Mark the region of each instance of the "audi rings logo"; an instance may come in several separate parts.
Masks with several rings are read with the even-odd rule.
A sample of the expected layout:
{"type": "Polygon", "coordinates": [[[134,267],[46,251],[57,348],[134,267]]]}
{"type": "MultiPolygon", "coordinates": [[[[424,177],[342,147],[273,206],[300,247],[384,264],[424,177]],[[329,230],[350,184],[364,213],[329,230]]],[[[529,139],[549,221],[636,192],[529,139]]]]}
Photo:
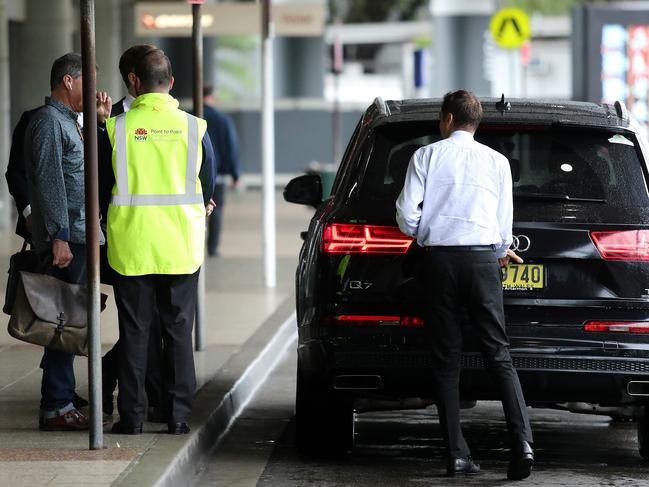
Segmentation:
{"type": "Polygon", "coordinates": [[[531,244],[531,240],[525,235],[517,235],[519,236],[513,235],[513,241],[510,247],[513,251],[518,252],[524,252],[529,249],[531,244]]]}

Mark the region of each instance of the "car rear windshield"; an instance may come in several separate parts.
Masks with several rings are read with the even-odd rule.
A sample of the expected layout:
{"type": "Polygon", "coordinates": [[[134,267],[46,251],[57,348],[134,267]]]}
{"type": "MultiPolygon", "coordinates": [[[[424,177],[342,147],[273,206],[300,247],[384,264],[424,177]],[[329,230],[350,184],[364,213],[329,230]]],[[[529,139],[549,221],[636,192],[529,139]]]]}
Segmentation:
{"type": "MultiPolygon", "coordinates": [[[[557,202],[581,201],[606,204],[618,207],[649,207],[649,199],[637,141],[632,134],[596,129],[577,129],[561,127],[515,126],[502,126],[482,124],[476,134],[475,139],[503,154],[509,160],[512,174],[514,197],[518,200],[557,202]]],[[[413,153],[422,146],[436,142],[441,138],[434,123],[385,124],[375,131],[368,164],[360,189],[361,199],[395,201],[402,189],[408,164],[413,153]]]]}

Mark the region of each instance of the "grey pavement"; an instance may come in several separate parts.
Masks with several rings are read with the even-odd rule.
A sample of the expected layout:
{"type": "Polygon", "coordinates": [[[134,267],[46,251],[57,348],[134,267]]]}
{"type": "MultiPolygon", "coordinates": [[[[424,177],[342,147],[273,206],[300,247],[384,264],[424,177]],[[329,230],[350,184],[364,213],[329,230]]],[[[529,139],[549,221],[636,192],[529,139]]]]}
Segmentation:
{"type": "MultiPolygon", "coordinates": [[[[261,195],[258,191],[230,192],[226,205],[220,257],[206,260],[206,351],[195,353],[197,377],[200,389],[195,403],[196,421],[206,421],[212,410],[253,360],[255,354],[291,314],[295,266],[300,245],[299,232],[306,229],[313,211],[286,203],[277,196],[277,241],[278,283],[275,289],[264,289],[262,280],[261,195]]],[[[14,340],[6,331],[7,317],[3,315],[0,319],[0,455],[0,486],[46,486],[154,485],[169,469],[169,458],[178,460],[178,454],[192,439],[167,435],[163,424],[145,423],[143,436],[112,435],[106,430],[103,450],[89,451],[87,432],[42,432],[37,429],[41,373],[38,366],[43,349],[14,340]]],[[[102,347],[105,351],[117,340],[117,315],[110,287],[101,289],[109,295],[108,307],[102,314],[102,347]]],[[[8,256],[19,248],[20,242],[8,231],[0,235],[0,269],[8,267],[8,256]]],[[[78,393],[87,398],[87,359],[77,356],[75,363],[78,393]]],[[[194,433],[201,430],[201,423],[191,422],[194,433]]],[[[3,291],[6,278],[3,272],[0,282],[3,291]]]]}
{"type": "Polygon", "coordinates": [[[262,386],[238,418],[222,444],[195,478],[194,487],[260,487],[367,486],[371,487],[432,486],[580,486],[639,487],[649,485],[649,472],[646,462],[638,455],[635,423],[613,422],[607,417],[586,415],[545,409],[530,409],[530,415],[535,437],[536,464],[531,477],[523,482],[506,481],[508,451],[506,427],[500,402],[486,401],[462,413],[464,432],[473,454],[484,470],[478,476],[449,478],[444,476],[444,449],[435,407],[422,410],[362,413],[356,415],[355,446],[351,454],[343,458],[323,458],[300,454],[295,445],[294,403],[296,360],[295,347],[289,347],[279,366],[262,386]]]}

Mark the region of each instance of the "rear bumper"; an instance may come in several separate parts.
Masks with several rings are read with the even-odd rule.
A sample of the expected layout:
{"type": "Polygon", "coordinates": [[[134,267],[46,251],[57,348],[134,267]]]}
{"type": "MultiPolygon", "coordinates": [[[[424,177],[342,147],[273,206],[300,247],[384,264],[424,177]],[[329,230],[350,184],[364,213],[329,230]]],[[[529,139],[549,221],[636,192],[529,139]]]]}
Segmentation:
{"type": "MultiPolygon", "coordinates": [[[[649,381],[649,358],[635,358],[592,356],[571,356],[527,353],[523,354],[512,353],[513,364],[517,370],[527,401],[556,402],[585,402],[610,405],[625,405],[649,402],[649,397],[628,395],[627,388],[629,381],[649,381]]],[[[298,354],[302,371],[309,376],[333,389],[342,382],[346,384],[343,392],[358,397],[379,397],[389,399],[400,399],[408,397],[433,398],[432,381],[433,368],[431,354],[423,351],[348,351],[334,350],[322,343],[313,342],[309,345],[300,346],[298,354]],[[350,387],[348,377],[358,377],[359,388],[350,387]],[[374,386],[367,388],[368,383],[374,386]]],[[[498,394],[486,370],[481,355],[476,353],[463,353],[460,391],[464,400],[487,400],[498,399],[498,394]]]]}
{"type": "MultiPolygon", "coordinates": [[[[649,376],[649,359],[597,357],[563,356],[550,356],[534,354],[512,354],[513,365],[519,372],[526,371],[541,372],[545,371],[574,373],[579,372],[621,375],[632,375],[649,376]]],[[[423,368],[432,370],[432,363],[431,354],[426,352],[334,352],[331,359],[337,368],[423,368]]],[[[484,363],[481,355],[476,353],[464,353],[462,357],[462,371],[484,370],[484,363]]]]}

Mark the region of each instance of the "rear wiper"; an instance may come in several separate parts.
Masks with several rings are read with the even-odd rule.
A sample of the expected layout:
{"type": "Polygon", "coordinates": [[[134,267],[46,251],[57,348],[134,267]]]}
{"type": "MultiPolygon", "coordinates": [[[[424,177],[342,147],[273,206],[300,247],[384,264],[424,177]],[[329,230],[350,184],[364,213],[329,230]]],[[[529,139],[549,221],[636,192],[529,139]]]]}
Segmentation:
{"type": "Polygon", "coordinates": [[[512,197],[519,199],[538,199],[542,200],[565,201],[590,202],[601,203],[605,203],[607,200],[599,198],[594,198],[572,197],[567,195],[548,193],[514,192],[512,197]]]}

